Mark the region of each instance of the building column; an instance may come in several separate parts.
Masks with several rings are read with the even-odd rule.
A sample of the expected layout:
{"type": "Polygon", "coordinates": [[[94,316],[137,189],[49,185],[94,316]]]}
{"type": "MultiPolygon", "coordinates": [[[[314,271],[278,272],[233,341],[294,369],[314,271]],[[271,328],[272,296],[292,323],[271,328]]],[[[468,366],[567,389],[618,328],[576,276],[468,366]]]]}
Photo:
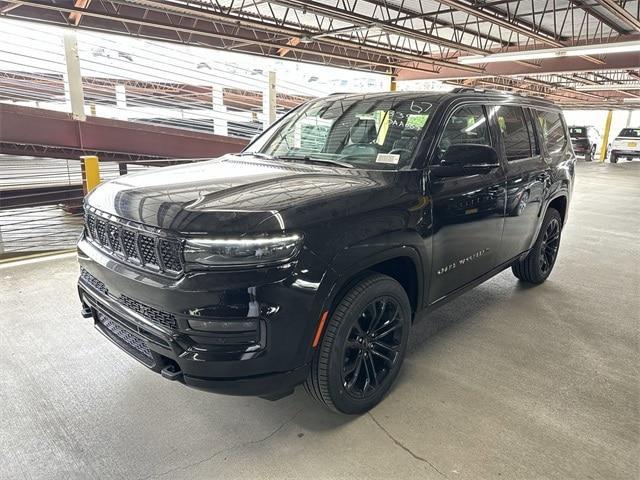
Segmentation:
{"type": "Polygon", "coordinates": [[[128,115],[127,109],[126,86],[123,84],[115,84],[115,91],[116,103],[118,118],[122,120],[128,120],[129,116],[128,115]]]}
{"type": "Polygon", "coordinates": [[[212,87],[212,101],[214,134],[228,136],[228,129],[227,110],[224,104],[224,87],[216,85],[212,87]]]}
{"type": "Polygon", "coordinates": [[[268,72],[266,89],[263,93],[263,127],[265,130],[276,121],[276,73],[272,71],[268,72]]]}
{"type": "Polygon", "coordinates": [[[72,31],[66,31],[63,35],[66,66],[67,73],[64,77],[65,85],[65,97],[70,105],[73,118],[77,120],[84,121],[86,117],[84,110],[84,97],[80,65],[76,34],[72,31]]]}

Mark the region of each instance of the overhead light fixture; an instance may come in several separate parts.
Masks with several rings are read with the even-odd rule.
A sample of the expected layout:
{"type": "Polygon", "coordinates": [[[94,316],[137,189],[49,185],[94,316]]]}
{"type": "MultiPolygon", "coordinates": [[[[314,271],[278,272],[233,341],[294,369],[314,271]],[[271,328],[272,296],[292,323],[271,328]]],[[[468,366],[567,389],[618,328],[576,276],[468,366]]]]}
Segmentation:
{"type": "Polygon", "coordinates": [[[576,90],[581,91],[605,91],[612,90],[610,91],[631,90],[640,90],[640,84],[627,85],[623,84],[615,84],[611,85],[603,84],[596,84],[592,85],[579,85],[575,87],[576,90]]]}
{"type": "Polygon", "coordinates": [[[569,56],[608,55],[609,54],[633,52],[640,51],[640,41],[631,41],[597,45],[586,45],[571,47],[535,50],[518,52],[519,51],[482,55],[458,57],[458,63],[465,64],[480,64],[497,62],[516,61],[555,58],[569,56]]]}

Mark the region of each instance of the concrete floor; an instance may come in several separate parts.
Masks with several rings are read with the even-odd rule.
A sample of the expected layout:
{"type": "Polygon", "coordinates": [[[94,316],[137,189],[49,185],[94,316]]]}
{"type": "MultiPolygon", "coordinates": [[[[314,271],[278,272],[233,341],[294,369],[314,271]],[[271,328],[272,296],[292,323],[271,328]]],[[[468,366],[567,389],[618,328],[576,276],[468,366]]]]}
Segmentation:
{"type": "Polygon", "coordinates": [[[77,271],[73,257],[0,268],[0,361],[0,478],[115,478],[138,479],[288,478],[569,479],[631,479],[640,477],[640,381],[639,368],[640,270],[640,163],[617,164],[579,164],[575,196],[556,268],[548,282],[536,288],[525,288],[507,271],[442,308],[414,328],[411,349],[395,390],[371,414],[356,418],[337,416],[320,409],[300,390],[279,402],[205,394],[164,380],[118,350],[81,318],[74,285],[77,271]]]}

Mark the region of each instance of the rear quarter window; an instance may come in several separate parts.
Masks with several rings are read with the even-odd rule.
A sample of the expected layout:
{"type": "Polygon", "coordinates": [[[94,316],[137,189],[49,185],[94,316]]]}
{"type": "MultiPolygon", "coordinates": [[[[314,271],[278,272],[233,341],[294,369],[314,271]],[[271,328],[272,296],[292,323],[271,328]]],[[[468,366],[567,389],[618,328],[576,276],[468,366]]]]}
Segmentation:
{"type": "Polygon", "coordinates": [[[564,149],[567,142],[564,124],[560,113],[548,111],[536,110],[534,113],[544,143],[548,152],[552,154],[558,153],[564,149]]]}

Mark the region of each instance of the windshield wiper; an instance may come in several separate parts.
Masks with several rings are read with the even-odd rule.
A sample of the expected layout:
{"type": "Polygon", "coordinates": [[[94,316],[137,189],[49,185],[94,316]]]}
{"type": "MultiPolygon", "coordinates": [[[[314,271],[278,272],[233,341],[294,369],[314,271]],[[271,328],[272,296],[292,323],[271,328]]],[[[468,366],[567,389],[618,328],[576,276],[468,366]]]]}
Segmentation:
{"type": "Polygon", "coordinates": [[[273,160],[275,157],[271,155],[259,152],[241,152],[234,155],[239,156],[254,156],[260,158],[269,160],[273,160]]]}
{"type": "Polygon", "coordinates": [[[307,156],[285,155],[272,157],[276,159],[281,160],[312,162],[329,164],[346,168],[353,168],[353,165],[335,160],[322,158],[314,158],[307,156]]]}

